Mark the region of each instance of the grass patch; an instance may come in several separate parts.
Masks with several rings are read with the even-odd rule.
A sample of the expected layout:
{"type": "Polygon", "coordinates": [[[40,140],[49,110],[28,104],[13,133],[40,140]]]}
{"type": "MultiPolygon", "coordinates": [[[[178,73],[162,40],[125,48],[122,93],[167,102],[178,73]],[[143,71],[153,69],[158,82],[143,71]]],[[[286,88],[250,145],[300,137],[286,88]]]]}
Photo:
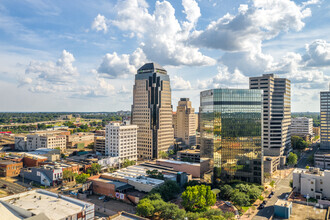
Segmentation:
{"type": "Polygon", "coordinates": [[[241,208],[244,214],[251,206],[242,206],[241,208]]]}

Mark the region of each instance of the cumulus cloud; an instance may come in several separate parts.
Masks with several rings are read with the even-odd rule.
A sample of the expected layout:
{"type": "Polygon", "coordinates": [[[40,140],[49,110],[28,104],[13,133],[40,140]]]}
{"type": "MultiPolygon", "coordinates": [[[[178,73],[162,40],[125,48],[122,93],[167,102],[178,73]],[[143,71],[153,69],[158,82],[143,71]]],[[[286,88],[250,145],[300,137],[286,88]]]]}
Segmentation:
{"type": "Polygon", "coordinates": [[[113,94],[115,89],[106,79],[97,77],[95,83],[94,81],[94,85],[86,85],[79,88],[79,90],[74,91],[72,95],[70,96],[73,98],[77,98],[81,99],[86,98],[94,98],[107,97],[113,94]]]}
{"type": "Polygon", "coordinates": [[[206,80],[198,80],[198,81],[197,85],[199,89],[215,88],[219,88],[224,87],[224,88],[241,86],[240,87],[240,88],[245,85],[246,88],[248,84],[248,77],[244,76],[237,68],[233,72],[229,72],[228,67],[223,65],[217,67],[218,72],[217,75],[210,79],[206,80]]]}
{"type": "Polygon", "coordinates": [[[190,35],[190,30],[194,28],[200,16],[200,10],[196,1],[194,0],[183,0],[184,13],[186,14],[186,21],[180,23],[175,16],[175,10],[169,2],[165,1],[161,2],[157,1],[155,4],[155,9],[153,13],[149,13],[148,9],[149,7],[145,0],[127,0],[119,2],[116,7],[117,14],[117,18],[109,22],[113,25],[124,31],[127,31],[136,35],[141,42],[141,48],[146,56],[150,60],[154,60],[164,65],[212,65],[216,63],[215,60],[202,54],[197,47],[189,45],[187,41],[190,35]]]}
{"type": "Polygon", "coordinates": [[[96,32],[100,31],[104,31],[104,33],[106,33],[108,29],[107,23],[106,22],[106,18],[102,15],[98,14],[95,18],[93,22],[91,27],[92,29],[98,31],[96,32]]]}
{"type": "Polygon", "coordinates": [[[100,65],[97,70],[97,72],[101,76],[107,78],[125,78],[130,75],[132,75],[136,73],[138,67],[140,67],[143,63],[147,61],[146,57],[141,48],[136,49],[131,55],[127,54],[125,54],[119,55],[115,52],[111,54],[109,53],[104,56],[102,61],[100,65]]]}
{"type": "Polygon", "coordinates": [[[28,84],[30,87],[30,91],[35,92],[50,92],[60,90],[68,90],[70,89],[69,85],[76,82],[77,78],[79,75],[77,68],[72,65],[75,60],[73,55],[65,50],[63,50],[61,56],[56,63],[51,61],[45,62],[35,61],[31,61],[27,68],[26,67],[25,73],[21,80],[19,80],[19,87],[28,84]]]}
{"type": "Polygon", "coordinates": [[[178,76],[174,75],[176,76],[171,76],[171,89],[174,90],[190,90],[192,87],[190,82],[183,79],[182,77],[178,76]]]}
{"type": "MultiPolygon", "coordinates": [[[[305,60],[299,53],[289,52],[277,63],[274,64],[273,69],[274,72],[281,74],[291,80],[292,83],[296,84],[298,88],[308,89],[325,88],[329,81],[330,77],[320,70],[309,66],[311,59],[305,60]]],[[[306,50],[308,54],[309,49],[307,45],[306,50]]]]}
{"type": "Polygon", "coordinates": [[[316,67],[321,67],[330,66],[330,44],[328,43],[324,40],[318,39],[320,40],[316,40],[310,44],[306,45],[306,53],[303,57],[304,61],[305,61],[307,66],[316,67]]]}
{"type": "Polygon", "coordinates": [[[300,31],[304,26],[303,19],[311,15],[310,8],[303,8],[297,5],[293,1],[287,0],[270,0],[266,1],[262,0],[254,0],[253,4],[249,9],[247,5],[240,5],[237,15],[233,15],[227,14],[216,21],[211,22],[205,30],[195,32],[190,43],[199,46],[216,49],[221,49],[227,51],[239,51],[260,50],[262,41],[271,39],[277,36],[280,32],[292,30],[300,31]]]}

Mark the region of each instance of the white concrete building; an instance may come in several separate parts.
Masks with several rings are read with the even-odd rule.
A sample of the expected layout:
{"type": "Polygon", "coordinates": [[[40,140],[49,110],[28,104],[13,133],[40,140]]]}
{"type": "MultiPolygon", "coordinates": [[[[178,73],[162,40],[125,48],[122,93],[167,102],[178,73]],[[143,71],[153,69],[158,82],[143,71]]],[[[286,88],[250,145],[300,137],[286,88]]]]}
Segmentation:
{"type": "Polygon", "coordinates": [[[119,123],[111,123],[106,126],[106,136],[105,140],[106,144],[105,154],[108,156],[115,157],[119,157],[120,162],[123,162],[125,159],[137,161],[137,129],[138,129],[137,125],[122,125],[119,123]]]}
{"type": "Polygon", "coordinates": [[[53,149],[60,148],[61,151],[64,151],[66,148],[66,137],[65,135],[47,134],[41,134],[43,135],[38,134],[34,134],[32,135],[28,135],[25,137],[15,137],[15,149],[25,151],[33,151],[39,148],[48,148],[53,149]]]}
{"type": "Polygon", "coordinates": [[[306,197],[307,193],[311,198],[322,199],[326,198],[330,198],[330,171],[328,170],[322,171],[321,172],[319,168],[310,168],[309,170],[305,169],[295,169],[293,172],[293,186],[294,192],[298,192],[306,197]]]}
{"type": "Polygon", "coordinates": [[[293,136],[297,136],[304,137],[308,135],[309,136],[313,136],[313,120],[312,118],[302,117],[298,117],[296,118],[292,118],[291,121],[291,135],[293,136]]]}
{"type": "Polygon", "coordinates": [[[95,210],[95,205],[91,203],[54,193],[44,190],[38,189],[0,198],[0,205],[1,215],[0,219],[8,219],[12,220],[31,219],[56,220],[72,219],[89,220],[94,220],[95,210]]]}

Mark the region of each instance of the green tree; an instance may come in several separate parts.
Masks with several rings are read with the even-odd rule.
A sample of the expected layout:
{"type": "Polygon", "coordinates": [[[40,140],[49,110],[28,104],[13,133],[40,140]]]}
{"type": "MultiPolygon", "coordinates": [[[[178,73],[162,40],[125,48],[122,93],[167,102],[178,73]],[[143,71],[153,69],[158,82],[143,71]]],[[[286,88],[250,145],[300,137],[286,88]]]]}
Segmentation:
{"type": "Polygon", "coordinates": [[[142,200],[141,201],[137,206],[137,213],[139,216],[146,217],[151,217],[154,213],[155,208],[154,207],[151,203],[152,202],[148,199],[144,199],[142,200]]]}
{"type": "Polygon", "coordinates": [[[212,191],[210,186],[202,185],[197,185],[195,186],[189,187],[183,192],[181,197],[183,201],[182,202],[183,208],[184,206],[186,210],[195,212],[199,212],[207,210],[210,206],[214,205],[216,201],[216,196],[212,191]]]}
{"type": "Polygon", "coordinates": [[[91,175],[96,175],[100,173],[101,171],[101,165],[97,163],[93,163],[91,166],[90,171],[91,175]]]}
{"type": "Polygon", "coordinates": [[[64,170],[63,173],[63,179],[69,181],[75,180],[74,179],[77,175],[78,174],[71,172],[73,171],[68,170],[64,170]]]}
{"type": "Polygon", "coordinates": [[[159,153],[159,157],[163,159],[165,158],[169,158],[167,157],[169,156],[167,152],[163,151],[160,151],[159,153]]]}
{"type": "Polygon", "coordinates": [[[152,190],[150,193],[151,194],[155,193],[159,193],[164,201],[169,201],[177,196],[180,192],[180,188],[178,184],[175,181],[167,180],[164,184],[160,185],[160,186],[153,189],[152,190]]]}
{"type": "Polygon", "coordinates": [[[287,161],[290,166],[293,166],[297,164],[298,157],[297,156],[297,155],[291,152],[290,151],[289,157],[288,155],[287,161]]]}
{"type": "Polygon", "coordinates": [[[273,188],[275,184],[275,181],[273,180],[270,182],[270,186],[273,188]]]}
{"type": "Polygon", "coordinates": [[[125,168],[129,166],[135,165],[136,163],[136,161],[132,161],[132,160],[125,159],[123,163],[121,164],[121,168],[125,168]]]}
{"type": "Polygon", "coordinates": [[[85,183],[90,176],[91,175],[83,173],[81,174],[76,176],[76,183],[85,183]]]}
{"type": "Polygon", "coordinates": [[[231,201],[235,204],[241,206],[249,206],[250,204],[250,200],[249,196],[245,193],[241,192],[237,189],[235,189],[232,194],[231,197],[231,201]]]}
{"type": "Polygon", "coordinates": [[[308,142],[305,141],[302,137],[296,136],[292,136],[291,139],[291,144],[293,148],[293,149],[302,150],[308,147],[308,142]]]}
{"type": "Polygon", "coordinates": [[[149,177],[152,178],[163,180],[164,179],[164,175],[156,169],[154,170],[148,170],[147,169],[146,174],[148,174],[149,177]]]}
{"type": "Polygon", "coordinates": [[[309,164],[314,165],[314,155],[310,155],[307,160],[309,164]]]}
{"type": "Polygon", "coordinates": [[[229,185],[225,184],[227,185],[222,186],[220,189],[221,193],[220,191],[220,197],[225,200],[230,200],[231,196],[233,192],[233,188],[229,185]]]}

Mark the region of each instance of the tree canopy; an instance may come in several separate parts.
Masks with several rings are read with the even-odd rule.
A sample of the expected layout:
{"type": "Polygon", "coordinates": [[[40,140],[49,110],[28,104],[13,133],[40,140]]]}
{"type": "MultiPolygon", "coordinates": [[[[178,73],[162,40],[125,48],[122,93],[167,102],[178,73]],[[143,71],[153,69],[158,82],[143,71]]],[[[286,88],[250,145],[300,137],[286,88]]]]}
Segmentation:
{"type": "Polygon", "coordinates": [[[165,183],[151,190],[150,194],[157,193],[159,193],[164,201],[169,201],[172,199],[176,198],[176,197],[180,192],[180,188],[178,184],[175,181],[167,180],[165,183]]]}
{"type": "Polygon", "coordinates": [[[305,141],[302,137],[296,136],[292,136],[291,139],[291,144],[293,149],[302,150],[303,150],[308,147],[308,142],[305,141]]]}
{"type": "Polygon", "coordinates": [[[205,211],[206,210],[211,206],[215,204],[216,200],[216,196],[212,191],[210,186],[202,185],[198,185],[194,186],[190,186],[183,192],[181,197],[183,201],[182,202],[183,207],[188,211],[197,212],[205,211]]]}
{"type": "Polygon", "coordinates": [[[76,183],[85,183],[90,176],[91,175],[83,173],[81,174],[76,176],[76,183]]]}
{"type": "Polygon", "coordinates": [[[291,166],[293,166],[297,164],[298,156],[295,154],[291,152],[290,152],[289,156],[287,158],[287,163],[291,166]]]}

